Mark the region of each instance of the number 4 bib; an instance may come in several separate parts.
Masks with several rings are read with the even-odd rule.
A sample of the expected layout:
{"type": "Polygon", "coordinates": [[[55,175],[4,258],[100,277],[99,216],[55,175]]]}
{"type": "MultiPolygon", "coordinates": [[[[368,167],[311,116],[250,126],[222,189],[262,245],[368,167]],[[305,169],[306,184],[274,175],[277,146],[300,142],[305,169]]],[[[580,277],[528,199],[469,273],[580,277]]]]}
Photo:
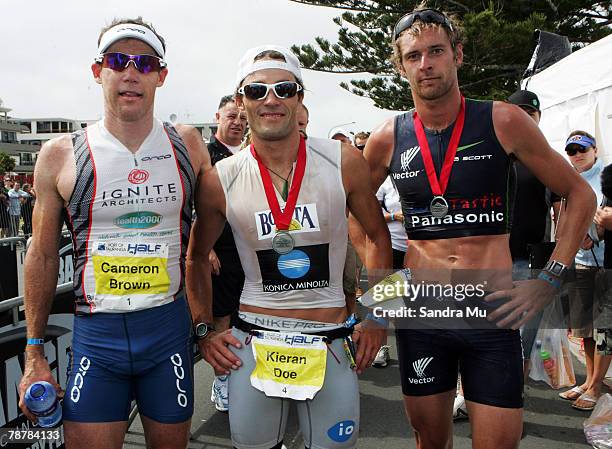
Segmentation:
{"type": "Polygon", "coordinates": [[[250,377],[251,385],[268,396],[301,400],[312,399],[323,386],[325,375],[327,356],[327,347],[322,336],[290,333],[268,332],[264,331],[253,337],[251,343],[256,365],[250,377]]]}

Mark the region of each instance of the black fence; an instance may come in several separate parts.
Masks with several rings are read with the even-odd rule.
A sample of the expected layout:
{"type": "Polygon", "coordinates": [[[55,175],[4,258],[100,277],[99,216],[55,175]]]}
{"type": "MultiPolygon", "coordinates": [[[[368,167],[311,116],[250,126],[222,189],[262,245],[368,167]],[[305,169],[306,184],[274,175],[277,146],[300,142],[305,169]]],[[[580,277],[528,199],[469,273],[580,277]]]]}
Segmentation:
{"type": "Polygon", "coordinates": [[[23,202],[20,202],[19,213],[15,214],[18,211],[9,209],[8,204],[8,199],[2,198],[3,194],[0,198],[0,239],[7,237],[13,237],[22,236],[29,237],[32,233],[32,216],[35,200],[33,197],[25,198],[23,202]]]}

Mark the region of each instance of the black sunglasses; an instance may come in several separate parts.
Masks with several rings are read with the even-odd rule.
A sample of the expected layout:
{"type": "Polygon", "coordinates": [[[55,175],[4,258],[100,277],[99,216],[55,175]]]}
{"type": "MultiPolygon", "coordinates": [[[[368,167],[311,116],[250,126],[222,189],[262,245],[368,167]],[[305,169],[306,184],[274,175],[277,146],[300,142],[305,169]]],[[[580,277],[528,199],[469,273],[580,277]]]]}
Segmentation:
{"type": "Polygon", "coordinates": [[[438,10],[432,9],[424,9],[420,10],[414,11],[403,16],[397,23],[394,28],[393,37],[393,42],[396,41],[401,33],[412,26],[417,19],[424,23],[434,23],[442,25],[448,28],[452,33],[453,28],[449,19],[445,14],[438,10]]]}
{"type": "Polygon", "coordinates": [[[140,73],[147,74],[153,71],[158,72],[163,68],[166,67],[166,63],[159,57],[145,54],[137,55],[126,54],[118,52],[108,52],[96,58],[95,62],[100,64],[103,66],[119,72],[126,70],[131,61],[140,73]]]}
{"type": "Polygon", "coordinates": [[[296,82],[288,81],[284,81],[272,84],[260,83],[252,83],[244,85],[238,89],[238,93],[244,95],[251,100],[261,100],[266,98],[271,88],[278,99],[286,99],[294,97],[299,91],[303,90],[302,86],[296,82]]]}
{"type": "Polygon", "coordinates": [[[566,153],[570,156],[574,156],[578,153],[584,154],[590,151],[591,147],[585,147],[581,145],[577,144],[569,144],[565,149],[566,153]]]}

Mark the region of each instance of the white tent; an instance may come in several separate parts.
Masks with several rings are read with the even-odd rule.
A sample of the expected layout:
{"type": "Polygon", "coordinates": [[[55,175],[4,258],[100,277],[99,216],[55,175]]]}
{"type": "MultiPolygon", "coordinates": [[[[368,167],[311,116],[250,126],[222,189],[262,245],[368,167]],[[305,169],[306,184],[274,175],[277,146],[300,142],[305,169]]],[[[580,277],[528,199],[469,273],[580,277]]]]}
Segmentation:
{"type": "Polygon", "coordinates": [[[535,92],[540,99],[542,112],[540,127],[549,142],[554,149],[564,155],[565,140],[571,131],[579,129],[588,132],[596,137],[599,154],[605,165],[612,163],[612,34],[575,52],[541,72],[523,81],[523,88],[535,92]]]}

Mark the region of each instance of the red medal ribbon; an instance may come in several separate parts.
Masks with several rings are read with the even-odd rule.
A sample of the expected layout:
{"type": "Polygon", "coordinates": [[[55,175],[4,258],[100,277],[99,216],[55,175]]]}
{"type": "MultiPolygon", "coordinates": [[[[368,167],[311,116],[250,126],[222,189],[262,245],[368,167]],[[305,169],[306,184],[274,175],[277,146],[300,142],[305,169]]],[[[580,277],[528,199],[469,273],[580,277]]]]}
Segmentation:
{"type": "Polygon", "coordinates": [[[295,209],[305,170],[306,160],[306,148],[304,136],[300,136],[300,142],[297,155],[297,160],[294,175],[288,195],[284,210],[281,211],[272,180],[268,170],[262,162],[253,145],[251,144],[250,149],[253,156],[257,161],[262,180],[266,198],[272,214],[274,221],[277,230],[288,230],[295,209]]]}
{"type": "Polygon", "coordinates": [[[448,184],[450,176],[463,128],[465,117],[465,99],[461,95],[461,103],[460,110],[455,123],[440,174],[440,180],[438,180],[433,162],[431,153],[425,133],[423,125],[416,111],[413,114],[414,127],[418,143],[419,143],[426,172],[432,193],[436,196],[443,196],[448,184]]]}

